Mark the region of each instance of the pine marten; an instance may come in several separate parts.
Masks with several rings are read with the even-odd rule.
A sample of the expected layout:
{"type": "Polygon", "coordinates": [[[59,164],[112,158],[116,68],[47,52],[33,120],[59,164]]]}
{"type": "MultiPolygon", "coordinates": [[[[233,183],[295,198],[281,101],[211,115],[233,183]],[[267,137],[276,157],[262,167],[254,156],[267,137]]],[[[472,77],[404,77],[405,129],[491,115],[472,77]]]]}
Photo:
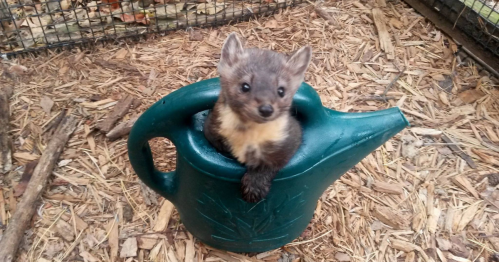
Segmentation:
{"type": "Polygon", "coordinates": [[[288,162],[295,153],[302,142],[302,130],[300,124],[291,114],[290,110],[294,95],[304,79],[304,74],[310,64],[312,49],[308,46],[303,47],[289,57],[273,51],[253,48],[245,49],[236,33],[231,33],[224,42],[218,67],[220,78],[221,91],[218,99],[213,109],[207,116],[204,127],[204,134],[208,141],[219,151],[228,153],[240,162],[246,166],[247,170],[242,179],[242,196],[245,201],[252,203],[258,202],[267,196],[275,176],[288,162]]]}

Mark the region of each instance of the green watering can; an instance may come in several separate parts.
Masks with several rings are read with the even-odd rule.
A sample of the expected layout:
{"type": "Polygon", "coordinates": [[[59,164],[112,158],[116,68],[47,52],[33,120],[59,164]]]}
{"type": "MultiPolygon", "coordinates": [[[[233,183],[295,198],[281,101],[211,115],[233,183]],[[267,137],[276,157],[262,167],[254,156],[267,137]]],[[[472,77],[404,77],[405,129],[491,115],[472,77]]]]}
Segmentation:
{"type": "Polygon", "coordinates": [[[295,94],[293,102],[293,113],[303,126],[303,143],[285,168],[275,178],[268,196],[258,203],[247,203],[242,199],[240,181],[246,169],[234,159],[220,153],[208,142],[203,133],[203,122],[217,100],[220,90],[219,78],[214,78],[195,83],[179,89],[161,99],[142,114],[133,126],[128,139],[128,153],[132,167],[143,182],[174,204],[186,229],[200,241],[212,247],[233,252],[263,252],[281,247],[297,238],[307,227],[313,216],[317,201],[328,186],[377,148],[410,124],[398,108],[365,113],[342,113],[323,107],[319,96],[310,85],[303,83],[295,94]],[[156,137],[163,137],[172,141],[177,149],[176,171],[164,173],[155,169],[148,141],[156,137]]]}

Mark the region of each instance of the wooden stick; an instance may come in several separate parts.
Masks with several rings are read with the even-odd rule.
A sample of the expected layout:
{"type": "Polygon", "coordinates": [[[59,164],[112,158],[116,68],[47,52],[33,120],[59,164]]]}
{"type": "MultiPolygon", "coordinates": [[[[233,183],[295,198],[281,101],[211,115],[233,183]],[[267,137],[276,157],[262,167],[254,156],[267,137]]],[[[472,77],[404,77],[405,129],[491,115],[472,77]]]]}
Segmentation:
{"type": "Polygon", "coordinates": [[[12,95],[13,91],[11,87],[7,87],[0,90],[0,174],[4,174],[11,170],[12,166],[12,148],[11,142],[8,135],[9,127],[9,119],[10,115],[9,100],[12,95]]]}
{"type": "Polygon", "coordinates": [[[0,242],[0,262],[9,262],[13,261],[26,228],[31,220],[37,206],[35,202],[39,199],[46,186],[48,178],[52,171],[70,136],[76,128],[77,119],[71,116],[62,120],[60,125],[48,144],[42,155],[24,194],[15,211],[0,242]]]}
{"type": "Polygon", "coordinates": [[[115,127],[110,131],[106,134],[106,137],[111,140],[115,140],[119,138],[128,134],[131,130],[131,129],[138,118],[138,117],[131,119],[128,121],[121,123],[115,127]]]}
{"type": "Polygon", "coordinates": [[[113,127],[116,122],[120,119],[127,113],[131,106],[133,101],[133,97],[128,95],[127,96],[118,101],[112,112],[110,112],[106,118],[102,121],[98,123],[97,122],[96,128],[106,133],[110,131],[113,127]]]}

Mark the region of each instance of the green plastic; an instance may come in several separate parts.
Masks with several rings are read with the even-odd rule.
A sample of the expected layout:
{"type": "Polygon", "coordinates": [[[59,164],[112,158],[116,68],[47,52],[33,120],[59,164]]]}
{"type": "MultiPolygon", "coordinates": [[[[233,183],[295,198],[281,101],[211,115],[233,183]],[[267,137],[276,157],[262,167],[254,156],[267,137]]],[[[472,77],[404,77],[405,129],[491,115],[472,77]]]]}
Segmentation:
{"type": "Polygon", "coordinates": [[[262,252],[278,248],[294,240],[305,230],[314,213],[317,201],[325,190],[337,179],[373,151],[410,124],[398,108],[392,108],[375,112],[361,113],[342,113],[323,107],[319,96],[312,87],[304,83],[294,96],[293,109],[303,128],[303,143],[295,155],[284,169],[277,175],[267,198],[255,204],[245,202],[241,197],[240,180],[246,169],[236,161],[217,152],[206,139],[202,131],[205,117],[216,102],[220,90],[219,79],[214,78],[192,84],[179,89],[166,96],[152,106],[139,117],[131,131],[128,142],[129,158],[136,173],[145,184],[172,202],[178,210],[181,219],[187,230],[204,243],[215,248],[236,252],[262,252]],[[176,147],[177,153],[176,171],[165,173],[158,171],[154,166],[148,140],[156,137],[164,137],[172,141],[176,147]]]}

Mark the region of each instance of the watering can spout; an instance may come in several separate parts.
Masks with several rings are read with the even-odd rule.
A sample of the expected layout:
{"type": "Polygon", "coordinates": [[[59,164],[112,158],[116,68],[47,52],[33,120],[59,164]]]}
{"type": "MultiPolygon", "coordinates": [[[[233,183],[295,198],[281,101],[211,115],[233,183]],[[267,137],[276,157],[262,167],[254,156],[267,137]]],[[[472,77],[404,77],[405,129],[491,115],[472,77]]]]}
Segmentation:
{"type": "Polygon", "coordinates": [[[409,125],[409,123],[398,107],[372,112],[358,113],[341,113],[332,111],[328,112],[331,118],[330,123],[334,126],[339,126],[338,130],[333,131],[331,135],[337,135],[332,144],[328,149],[331,153],[338,154],[342,154],[351,151],[357,154],[366,155],[385,143],[391,138],[409,125]],[[340,145],[334,146],[339,138],[344,147],[340,145]]]}
{"type": "Polygon", "coordinates": [[[312,119],[304,120],[305,121],[311,121],[305,125],[303,143],[303,147],[291,161],[288,167],[295,171],[301,169],[303,170],[314,169],[322,170],[321,166],[326,169],[334,168],[333,170],[321,172],[324,176],[324,185],[328,185],[339,178],[343,174],[353,167],[364,158],[402,130],[410,125],[408,121],[398,107],[394,107],[387,109],[373,112],[353,113],[340,112],[325,108],[312,119]],[[313,166],[305,166],[299,167],[300,163],[318,163],[313,166]]]}

